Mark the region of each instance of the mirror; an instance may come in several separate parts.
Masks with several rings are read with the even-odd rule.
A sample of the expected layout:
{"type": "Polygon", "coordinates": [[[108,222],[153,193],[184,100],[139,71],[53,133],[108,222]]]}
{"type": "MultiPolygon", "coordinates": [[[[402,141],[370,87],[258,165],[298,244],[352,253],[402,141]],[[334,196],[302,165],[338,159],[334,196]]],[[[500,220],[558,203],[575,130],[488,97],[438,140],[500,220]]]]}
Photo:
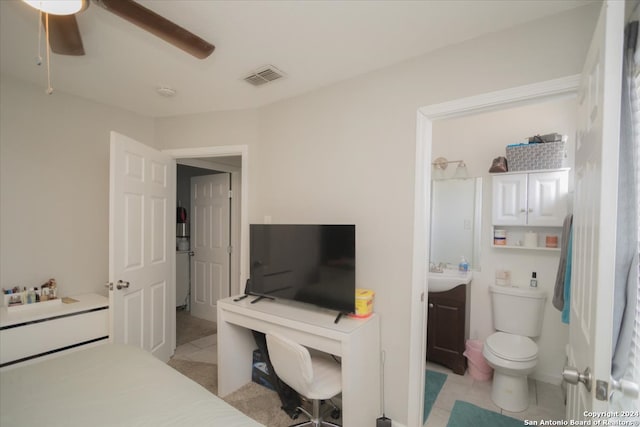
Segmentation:
{"type": "Polygon", "coordinates": [[[451,264],[456,269],[463,255],[467,259],[470,269],[480,271],[480,240],[482,201],[482,177],[471,178],[432,180],[431,199],[431,226],[430,263],[437,265],[441,263],[451,264]]]}

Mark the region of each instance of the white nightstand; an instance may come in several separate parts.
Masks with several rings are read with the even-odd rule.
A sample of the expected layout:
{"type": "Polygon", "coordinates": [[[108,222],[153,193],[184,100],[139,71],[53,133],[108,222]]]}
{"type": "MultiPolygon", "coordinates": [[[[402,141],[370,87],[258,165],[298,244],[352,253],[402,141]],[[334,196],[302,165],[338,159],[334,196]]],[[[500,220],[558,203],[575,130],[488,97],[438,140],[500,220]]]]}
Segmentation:
{"type": "Polygon", "coordinates": [[[109,303],[107,297],[96,294],[85,294],[71,297],[76,302],[55,304],[35,305],[11,312],[5,307],[0,307],[0,369],[6,369],[92,345],[106,343],[109,338],[109,303]]]}

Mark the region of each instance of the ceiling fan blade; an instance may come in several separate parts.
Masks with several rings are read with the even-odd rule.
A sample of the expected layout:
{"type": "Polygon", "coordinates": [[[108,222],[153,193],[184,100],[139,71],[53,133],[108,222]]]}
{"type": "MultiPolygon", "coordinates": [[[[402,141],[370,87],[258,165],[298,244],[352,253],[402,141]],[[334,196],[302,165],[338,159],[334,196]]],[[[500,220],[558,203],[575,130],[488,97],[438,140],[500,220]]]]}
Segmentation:
{"type": "Polygon", "coordinates": [[[176,24],[139,4],[131,0],[97,0],[97,3],[107,10],[132,23],[173,45],[198,58],[203,59],[209,56],[215,48],[215,46],[176,24]]]}
{"type": "MultiPolygon", "coordinates": [[[[75,15],[54,15],[48,14],[49,24],[49,41],[51,49],[54,53],[65,55],[78,56],[85,55],[84,47],[75,15]]],[[[43,25],[46,27],[46,14],[42,14],[43,25]]]]}

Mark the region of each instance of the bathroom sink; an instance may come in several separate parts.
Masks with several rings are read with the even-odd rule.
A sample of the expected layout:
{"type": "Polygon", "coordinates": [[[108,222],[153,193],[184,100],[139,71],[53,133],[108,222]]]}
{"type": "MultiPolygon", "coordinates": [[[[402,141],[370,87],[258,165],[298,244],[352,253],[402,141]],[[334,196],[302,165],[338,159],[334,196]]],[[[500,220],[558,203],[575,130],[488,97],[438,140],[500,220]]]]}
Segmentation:
{"type": "Polygon", "coordinates": [[[444,269],[443,272],[429,272],[428,291],[431,292],[441,292],[450,290],[461,284],[468,284],[472,281],[473,276],[471,271],[463,272],[456,270],[448,269],[444,269]]]}

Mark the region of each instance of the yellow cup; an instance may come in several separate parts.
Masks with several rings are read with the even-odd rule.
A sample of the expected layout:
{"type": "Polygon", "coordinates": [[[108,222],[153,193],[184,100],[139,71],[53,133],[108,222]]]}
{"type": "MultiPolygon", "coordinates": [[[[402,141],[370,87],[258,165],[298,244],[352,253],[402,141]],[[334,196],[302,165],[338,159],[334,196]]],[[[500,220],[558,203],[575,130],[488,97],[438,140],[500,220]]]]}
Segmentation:
{"type": "Polygon", "coordinates": [[[366,289],[356,289],[356,295],[355,312],[354,317],[365,318],[371,315],[373,311],[373,300],[375,295],[374,291],[366,289]]]}

